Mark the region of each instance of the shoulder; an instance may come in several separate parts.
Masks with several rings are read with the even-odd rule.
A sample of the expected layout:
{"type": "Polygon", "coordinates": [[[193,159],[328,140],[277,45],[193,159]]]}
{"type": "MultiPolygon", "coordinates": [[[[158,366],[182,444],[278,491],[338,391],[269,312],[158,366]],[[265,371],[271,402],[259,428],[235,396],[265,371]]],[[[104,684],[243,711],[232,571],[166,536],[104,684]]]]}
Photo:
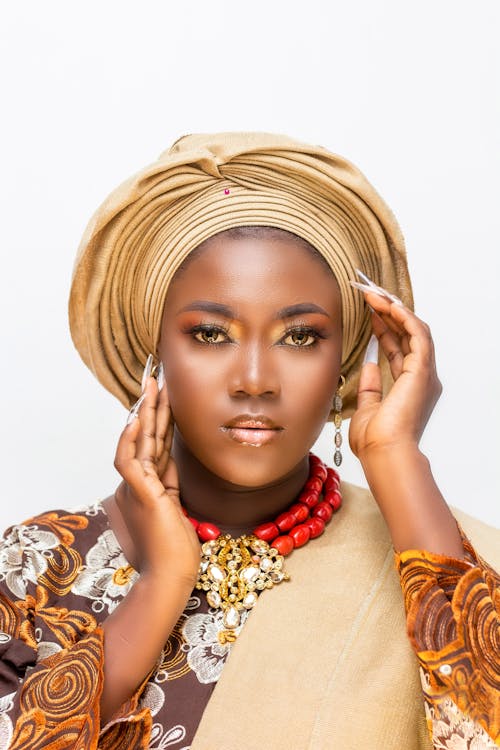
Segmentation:
{"type": "MultiPolygon", "coordinates": [[[[342,482],[341,487],[343,502],[337,521],[343,525],[348,533],[357,536],[362,535],[366,544],[370,546],[382,543],[392,544],[389,532],[378,506],[370,490],[347,482],[342,482]]],[[[456,508],[450,507],[451,511],[465,534],[479,555],[498,571],[500,567],[500,530],[491,526],[456,508]]]]}
{"type": "Polygon", "coordinates": [[[8,528],[0,540],[0,583],[4,583],[7,593],[13,594],[19,599],[23,599],[32,588],[42,582],[52,591],[59,592],[66,589],[70,579],[74,579],[82,567],[84,559],[88,552],[105,533],[108,526],[106,515],[99,502],[74,509],[61,509],[49,510],[8,528]]]}
{"type": "Polygon", "coordinates": [[[29,518],[18,524],[11,526],[4,532],[3,537],[0,541],[0,547],[11,546],[18,543],[24,551],[31,548],[41,551],[49,549],[53,549],[61,545],[68,546],[73,546],[77,537],[82,536],[86,537],[94,535],[107,528],[107,516],[102,506],[101,500],[93,503],[75,508],[63,508],[48,510],[29,518]]]}
{"type": "Polygon", "coordinates": [[[475,550],[489,565],[497,570],[500,570],[500,529],[491,526],[479,520],[456,508],[451,509],[461,528],[472,544],[475,550]]]}
{"type": "Polygon", "coordinates": [[[342,505],[338,514],[337,523],[342,525],[351,537],[361,536],[366,542],[376,545],[382,543],[391,544],[389,532],[379,508],[369,489],[343,481],[341,483],[342,505]]]}
{"type": "Polygon", "coordinates": [[[380,510],[369,490],[344,481],[341,482],[342,505],[334,514],[323,535],[313,540],[307,555],[297,556],[297,565],[299,557],[313,559],[318,555],[318,563],[328,561],[328,565],[336,564],[339,559],[350,561],[347,569],[343,574],[349,574],[349,565],[359,576],[364,569],[369,579],[376,570],[392,566],[393,550],[390,535],[380,510]]]}

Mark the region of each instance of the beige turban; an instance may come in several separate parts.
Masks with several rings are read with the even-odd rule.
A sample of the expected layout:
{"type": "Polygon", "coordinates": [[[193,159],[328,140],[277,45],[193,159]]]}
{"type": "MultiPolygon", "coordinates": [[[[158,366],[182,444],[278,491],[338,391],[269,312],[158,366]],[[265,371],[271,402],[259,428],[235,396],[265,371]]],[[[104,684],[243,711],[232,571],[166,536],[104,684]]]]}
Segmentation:
{"type": "MultiPolygon", "coordinates": [[[[326,259],[341,289],[343,316],[342,372],[345,376],[344,415],[349,416],[354,409],[359,370],[370,334],[369,315],[361,293],[350,286],[349,279],[356,280],[356,267],[412,307],[413,301],[402,235],[395,218],[366,178],[351,163],[321,147],[309,146],[280,135],[238,132],[184,136],[155,162],[118,187],[99,208],[86,229],[76,259],[69,302],[70,330],[78,352],[100,382],[128,408],[139,397],[142,373],[148,353],[157,352],[163,308],[169,284],[181,263],[200,243],[216,233],[236,226],[263,225],[285,229],[307,240],[326,259]]],[[[391,384],[387,363],[383,364],[385,389],[391,384]]]]}

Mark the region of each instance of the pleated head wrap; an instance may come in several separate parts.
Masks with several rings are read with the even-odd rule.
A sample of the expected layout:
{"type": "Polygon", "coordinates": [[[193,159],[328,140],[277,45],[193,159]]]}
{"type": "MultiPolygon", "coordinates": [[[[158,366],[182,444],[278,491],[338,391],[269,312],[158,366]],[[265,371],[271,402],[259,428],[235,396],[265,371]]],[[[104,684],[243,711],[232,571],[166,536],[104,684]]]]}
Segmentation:
{"type": "MultiPolygon", "coordinates": [[[[101,383],[128,408],[138,399],[143,369],[148,354],[157,352],[164,304],[170,282],[179,266],[200,243],[221,231],[240,226],[272,226],[292,232],[310,243],[326,260],[338,282],[342,298],[343,332],[342,372],[347,380],[344,392],[344,416],[349,416],[354,410],[360,368],[370,333],[369,315],[361,293],[350,286],[358,267],[374,281],[402,299],[407,306],[414,307],[403,239],[395,217],[363,174],[353,164],[321,147],[305,145],[278,134],[234,132],[183,136],[157,160],[115,189],[96,212],[85,231],[75,262],[69,304],[70,332],[79,354],[101,383]]],[[[385,391],[392,381],[386,361],[382,363],[385,391]]]]}

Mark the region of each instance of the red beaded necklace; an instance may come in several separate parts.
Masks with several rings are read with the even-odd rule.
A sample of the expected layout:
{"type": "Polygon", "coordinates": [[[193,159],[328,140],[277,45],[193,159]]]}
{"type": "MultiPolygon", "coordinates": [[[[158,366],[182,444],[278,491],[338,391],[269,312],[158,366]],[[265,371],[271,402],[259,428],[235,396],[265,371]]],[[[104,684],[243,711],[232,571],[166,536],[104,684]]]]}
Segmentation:
{"type": "MultiPolygon", "coordinates": [[[[308,479],[297,502],[293,503],[288,509],[280,514],[275,520],[258,525],[252,532],[254,536],[271,544],[281,555],[286,556],[294,549],[321,535],[332,516],[340,507],[342,502],[339,474],[333,469],[325,465],[320,458],[311,453],[309,457],[310,471],[308,479]],[[319,497],[323,490],[324,498],[321,502],[319,497]]],[[[201,542],[205,542],[216,539],[223,534],[215,524],[207,522],[199,522],[184,511],[195,528],[201,542]]]]}
{"type": "Polygon", "coordinates": [[[196,588],[205,591],[210,608],[222,610],[221,630],[218,635],[221,644],[235,641],[243,610],[251,610],[257,601],[258,592],[289,579],[283,568],[283,559],[294,549],[321,535],[335,512],[340,508],[342,501],[339,475],[335,470],[328,467],[315,455],[309,454],[310,471],[308,479],[298,500],[274,520],[258,525],[250,535],[243,535],[234,540],[229,534],[223,535],[215,524],[197,521],[184,512],[195,528],[202,545],[202,556],[196,588]],[[321,492],[324,498],[320,501],[321,492]]]}

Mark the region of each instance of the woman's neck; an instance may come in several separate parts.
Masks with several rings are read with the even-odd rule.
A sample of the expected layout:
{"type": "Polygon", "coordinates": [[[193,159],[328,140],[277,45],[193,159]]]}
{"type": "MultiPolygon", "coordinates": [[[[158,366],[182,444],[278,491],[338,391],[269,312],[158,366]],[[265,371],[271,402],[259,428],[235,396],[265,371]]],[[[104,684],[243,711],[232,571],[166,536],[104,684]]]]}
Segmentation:
{"type": "Polygon", "coordinates": [[[178,468],[182,504],[191,516],[200,521],[206,521],[216,524],[223,533],[229,533],[234,536],[251,532],[254,527],[263,522],[272,520],[289,506],[299,495],[309,475],[309,462],[307,456],[286,476],[273,483],[260,487],[252,488],[231,484],[211,472],[196,459],[176,432],[172,448],[172,455],[178,468]]]}

